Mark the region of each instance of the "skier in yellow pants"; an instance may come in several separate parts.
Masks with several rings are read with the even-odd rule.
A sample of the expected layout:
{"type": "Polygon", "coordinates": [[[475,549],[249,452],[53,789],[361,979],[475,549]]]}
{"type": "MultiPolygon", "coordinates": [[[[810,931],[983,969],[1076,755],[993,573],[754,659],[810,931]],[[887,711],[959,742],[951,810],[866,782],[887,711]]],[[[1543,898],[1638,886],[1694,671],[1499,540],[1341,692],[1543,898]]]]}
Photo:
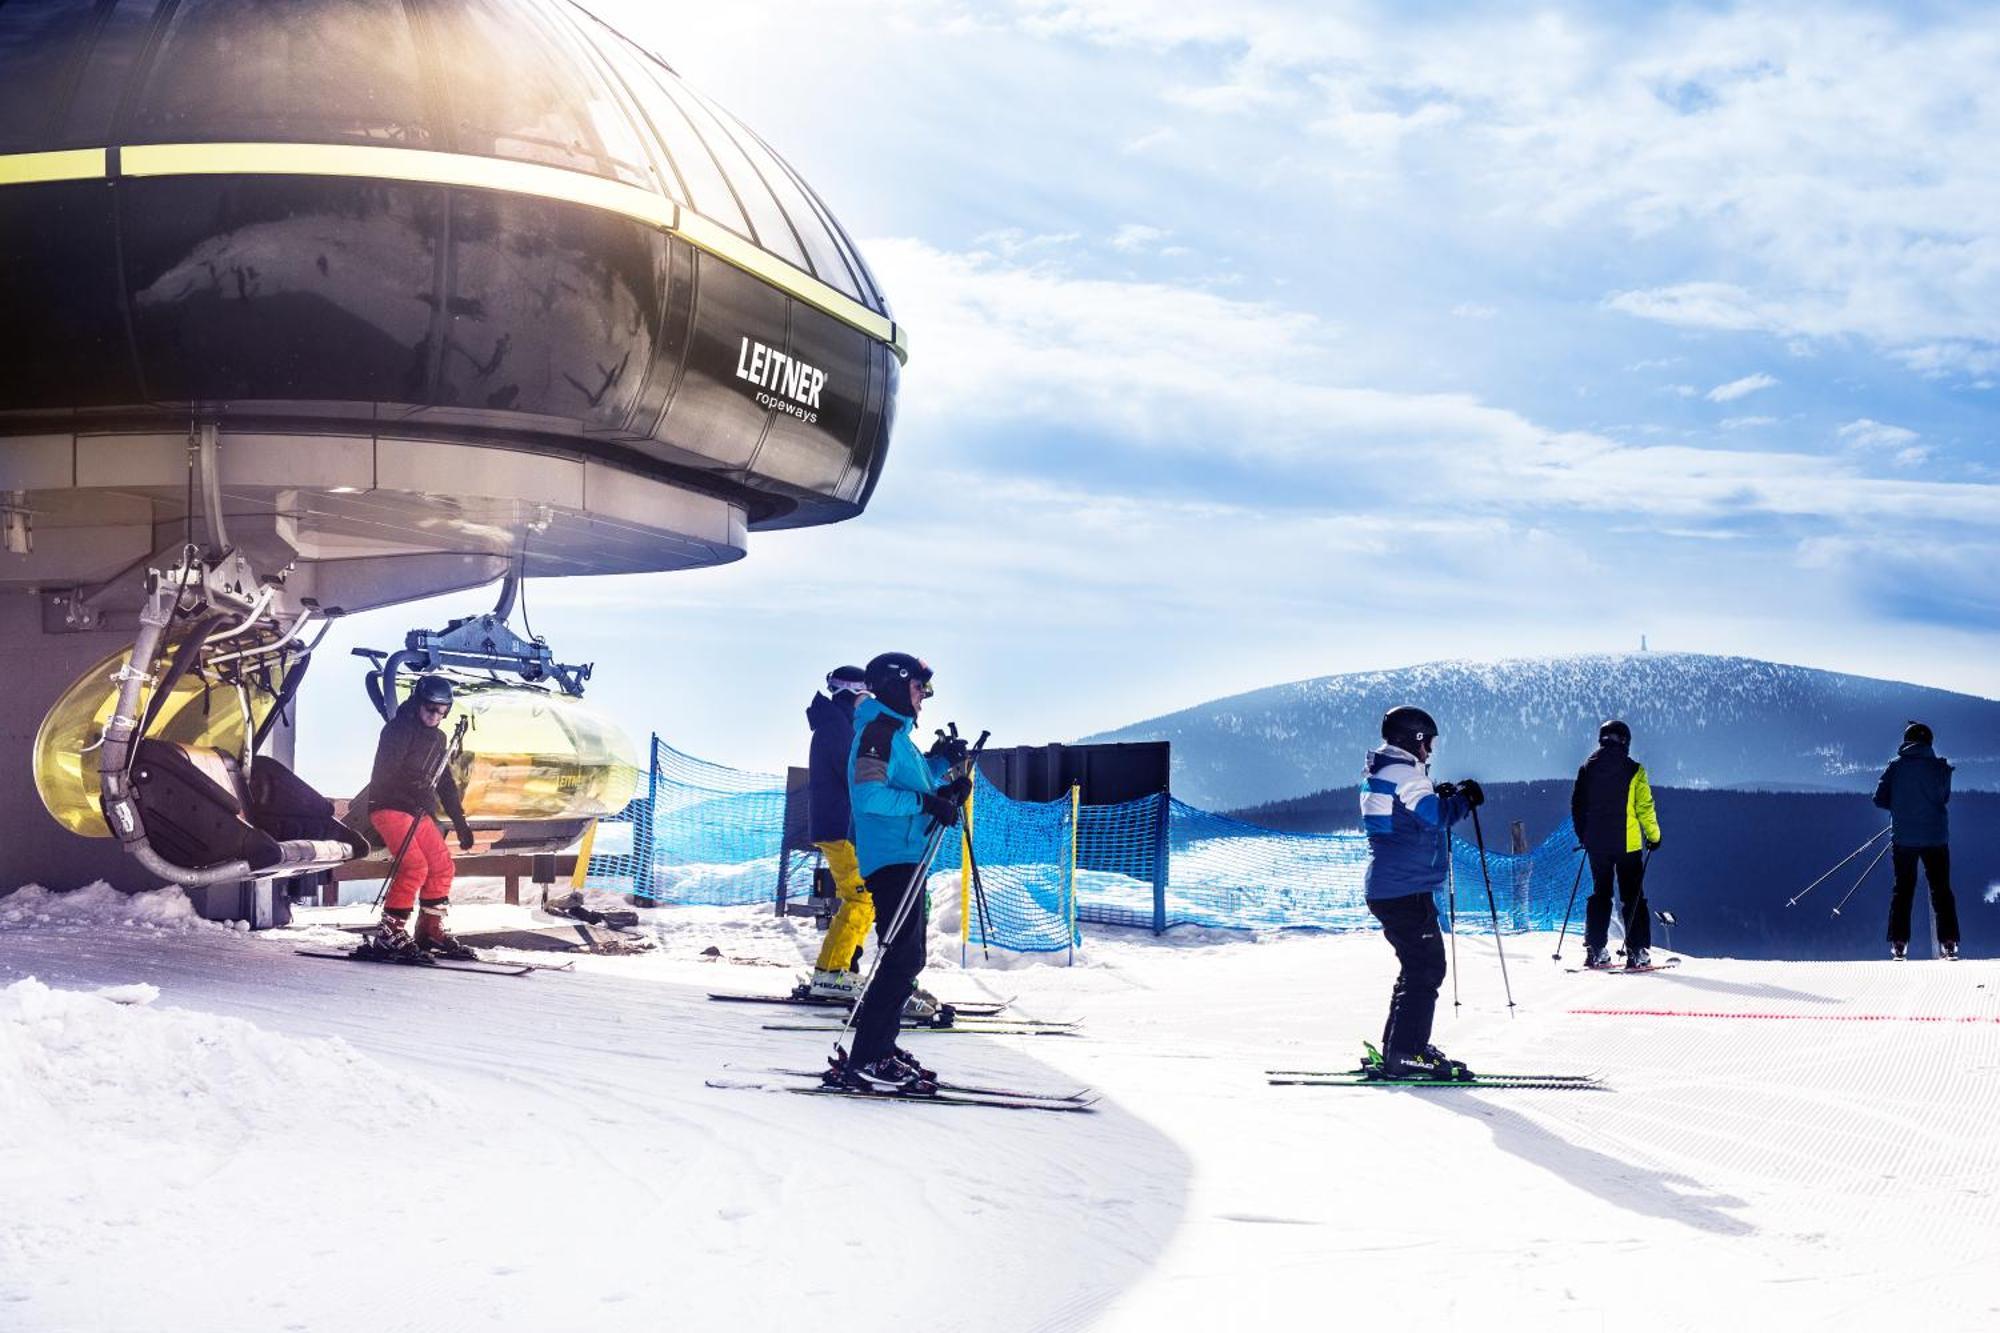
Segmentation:
{"type": "Polygon", "coordinates": [[[854,845],[849,839],[816,842],[834,878],[839,905],[828,928],[817,962],[811,991],[815,996],[851,997],[859,987],[858,959],[873,926],[874,904],[859,870],[854,845]]]}
{"type": "Polygon", "coordinates": [[[815,695],[806,712],[812,730],[808,787],[809,837],[821,851],[834,878],[839,905],[826,934],[810,988],[812,996],[849,999],[859,991],[861,979],[858,969],[861,948],[871,929],[874,916],[872,900],[859,870],[851,835],[851,816],[846,769],[852,742],[854,708],[866,695],[865,674],[860,667],[842,666],[826,676],[826,695],[815,695]]]}
{"type": "MultiPolygon", "coordinates": [[[[848,774],[855,708],[868,695],[863,668],[845,665],[828,674],[825,695],[815,695],[806,712],[812,731],[808,785],[808,836],[821,851],[834,878],[839,904],[827,931],[807,993],[816,997],[852,1000],[862,986],[861,951],[872,930],[875,916],[873,900],[860,871],[853,840],[848,774]]],[[[919,988],[905,1003],[904,1014],[914,1018],[927,1018],[937,1013],[936,999],[919,988]]]]}

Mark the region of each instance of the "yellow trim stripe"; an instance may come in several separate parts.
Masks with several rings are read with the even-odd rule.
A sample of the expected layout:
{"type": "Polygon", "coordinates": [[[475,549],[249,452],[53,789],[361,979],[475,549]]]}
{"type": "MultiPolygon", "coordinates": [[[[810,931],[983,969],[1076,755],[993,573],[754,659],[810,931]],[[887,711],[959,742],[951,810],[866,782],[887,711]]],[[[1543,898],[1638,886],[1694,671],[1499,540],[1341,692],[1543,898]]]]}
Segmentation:
{"type": "Polygon", "coordinates": [[[107,176],[107,151],[100,148],[0,155],[0,185],[27,184],[97,179],[107,176]]]}
{"type": "Polygon", "coordinates": [[[685,210],[675,231],[693,245],[849,323],[895,349],[901,359],[907,360],[907,352],[892,322],[827,285],[710,220],[685,210]]]}
{"type": "MultiPolygon", "coordinates": [[[[392,180],[520,194],[599,209],[633,219],[668,232],[888,345],[901,362],[908,359],[907,335],[901,327],[814,276],[649,189],[547,165],[470,155],[371,145],[256,143],[136,145],[120,149],[120,175],[138,177],[206,175],[285,175],[392,180]]],[[[107,148],[0,156],[0,185],[105,178],[109,173],[107,148]]]]}
{"type": "Polygon", "coordinates": [[[674,230],[676,207],[669,199],[639,187],[541,164],[431,151],[364,145],[219,143],[133,146],[121,150],[121,175],[139,177],[202,175],[293,175],[384,179],[501,191],[576,203],[616,213],[669,230],[674,230]]]}

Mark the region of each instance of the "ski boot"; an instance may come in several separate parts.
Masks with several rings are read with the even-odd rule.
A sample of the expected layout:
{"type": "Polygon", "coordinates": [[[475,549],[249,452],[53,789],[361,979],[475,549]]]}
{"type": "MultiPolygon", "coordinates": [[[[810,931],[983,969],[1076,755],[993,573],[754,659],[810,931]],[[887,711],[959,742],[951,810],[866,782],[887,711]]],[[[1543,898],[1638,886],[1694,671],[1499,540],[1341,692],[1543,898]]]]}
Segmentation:
{"type": "Polygon", "coordinates": [[[1626,965],[1627,970],[1648,968],[1652,966],[1652,956],[1649,947],[1628,951],[1626,965]]]}
{"type": "Polygon", "coordinates": [[[1890,941],[1891,961],[1907,961],[1907,941],[1890,941]]]}
{"type": "Polygon", "coordinates": [[[1386,1052],[1377,1077],[1392,1080],[1419,1081],[1423,1080],[1447,1082],[1468,1080],[1472,1075],[1463,1063],[1449,1059],[1433,1046],[1427,1046],[1419,1052],[1386,1052]]]}
{"type": "Polygon", "coordinates": [[[857,972],[825,969],[817,969],[805,990],[807,998],[821,998],[854,1001],[860,993],[862,979],[857,972]]]}
{"type": "Polygon", "coordinates": [[[898,1062],[917,1077],[935,1084],[938,1077],[935,1072],[922,1064],[916,1056],[904,1048],[897,1046],[892,1049],[892,1059],[898,1062]]]}
{"type": "Polygon", "coordinates": [[[1956,941],[1947,942],[1940,941],[1939,946],[1941,959],[1953,961],[1959,960],[1959,947],[1956,941]]]}
{"type": "Polygon", "coordinates": [[[1587,949],[1583,967],[1588,970],[1602,970],[1611,968],[1614,964],[1608,947],[1600,946],[1587,949]]]}
{"type": "Polygon", "coordinates": [[[849,1064],[843,1071],[842,1087],[862,1092],[915,1096],[934,1095],[939,1090],[936,1082],[913,1071],[893,1054],[864,1065],[849,1064]]]}
{"type": "Polygon", "coordinates": [[[476,952],[453,936],[445,926],[445,918],[449,905],[448,900],[432,900],[421,903],[414,946],[431,957],[463,961],[479,961],[476,952]]]}
{"type": "Polygon", "coordinates": [[[407,930],[409,909],[384,909],[376,928],[365,936],[354,952],[359,956],[382,961],[422,962],[423,958],[421,951],[407,930]]]}
{"type": "Polygon", "coordinates": [[[941,1007],[935,996],[918,987],[904,1003],[901,1017],[905,1021],[914,1021],[948,1026],[948,1016],[944,1023],[939,1023],[941,1007]]]}

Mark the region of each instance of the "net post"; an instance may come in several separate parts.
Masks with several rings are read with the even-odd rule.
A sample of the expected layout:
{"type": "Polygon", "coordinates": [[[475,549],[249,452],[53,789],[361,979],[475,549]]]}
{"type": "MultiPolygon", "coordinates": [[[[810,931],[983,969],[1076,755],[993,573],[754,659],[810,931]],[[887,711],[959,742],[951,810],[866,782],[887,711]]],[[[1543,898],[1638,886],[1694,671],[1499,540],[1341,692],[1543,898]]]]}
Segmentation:
{"type": "Polygon", "coordinates": [[[975,780],[974,791],[967,794],[961,821],[960,875],[961,885],[960,916],[961,967],[966,966],[969,958],[970,892],[970,878],[972,827],[977,784],[975,780]]]}
{"type": "Polygon", "coordinates": [[[1169,838],[1171,797],[1168,791],[1158,792],[1154,826],[1153,933],[1157,936],[1163,935],[1166,929],[1166,900],[1169,874],[1170,836],[1169,838]]]}
{"type": "Polygon", "coordinates": [[[1076,878],[1078,829],[1080,821],[1080,786],[1073,784],[1070,790],[1069,853],[1066,884],[1068,933],[1069,939],[1067,966],[1074,966],[1074,951],[1077,934],[1076,878]]]}

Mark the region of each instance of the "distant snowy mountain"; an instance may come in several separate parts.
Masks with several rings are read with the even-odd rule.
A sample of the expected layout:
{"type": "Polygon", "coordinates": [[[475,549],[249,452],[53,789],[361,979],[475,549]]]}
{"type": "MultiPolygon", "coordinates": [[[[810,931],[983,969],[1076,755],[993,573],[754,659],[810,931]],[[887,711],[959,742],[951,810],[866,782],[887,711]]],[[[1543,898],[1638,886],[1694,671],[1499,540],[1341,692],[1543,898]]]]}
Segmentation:
{"type": "Polygon", "coordinates": [[[1213,809],[1234,809],[1353,783],[1386,709],[1405,702],[1423,706],[1439,720],[1442,737],[1435,769],[1441,775],[1516,782],[1570,776],[1592,747],[1599,721],[1623,717],[1635,731],[1634,751],[1660,786],[1809,790],[1868,790],[1895,749],[1906,720],[1919,717],[1935,728],[1939,752],[1954,762],[1959,787],[2000,790],[2000,701],[1914,685],[1749,659],[1685,653],[1637,653],[1479,663],[1440,662],[1387,671],[1322,677],[1233,696],[1086,738],[1093,741],[1169,740],[1173,746],[1173,791],[1183,800],[1213,809]]]}

